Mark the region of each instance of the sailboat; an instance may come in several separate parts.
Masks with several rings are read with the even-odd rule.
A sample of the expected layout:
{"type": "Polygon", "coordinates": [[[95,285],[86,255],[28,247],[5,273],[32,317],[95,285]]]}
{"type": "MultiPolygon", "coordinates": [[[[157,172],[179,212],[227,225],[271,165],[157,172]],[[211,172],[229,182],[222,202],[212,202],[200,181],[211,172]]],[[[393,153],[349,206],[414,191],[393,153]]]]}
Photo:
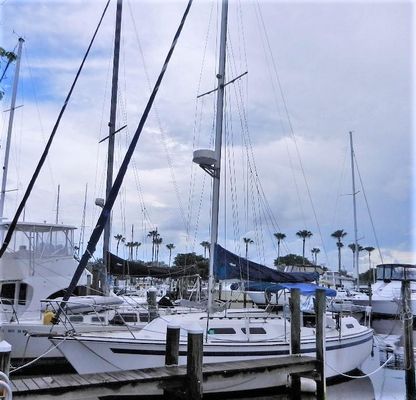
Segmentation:
{"type": "MultiPolygon", "coordinates": [[[[290,322],[285,318],[277,316],[267,318],[250,313],[242,309],[238,316],[228,315],[226,311],[215,312],[213,301],[214,274],[219,247],[217,243],[220,182],[220,170],[223,115],[223,102],[225,86],[225,71],[228,1],[224,0],[222,4],[221,33],[217,97],[215,150],[197,150],[194,154],[194,160],[213,177],[213,186],[211,222],[211,254],[209,266],[208,299],[208,311],[184,315],[175,315],[156,318],[139,332],[108,332],[104,330],[82,334],[70,333],[64,336],[51,336],[51,340],[80,374],[106,372],[163,366],[165,361],[166,330],[169,325],[180,326],[179,364],[186,363],[187,332],[194,330],[203,331],[203,363],[210,363],[236,360],[252,360],[262,358],[277,357],[289,354],[290,322]]],[[[326,372],[327,378],[356,369],[371,354],[373,333],[371,329],[360,325],[356,319],[346,316],[336,320],[327,314],[325,326],[327,367],[326,372]]],[[[250,380],[229,388],[204,387],[204,392],[246,390],[286,385],[286,377],[267,376],[259,381],[250,380]]],[[[302,326],[301,331],[301,353],[313,355],[315,351],[315,327],[302,326]]]]}

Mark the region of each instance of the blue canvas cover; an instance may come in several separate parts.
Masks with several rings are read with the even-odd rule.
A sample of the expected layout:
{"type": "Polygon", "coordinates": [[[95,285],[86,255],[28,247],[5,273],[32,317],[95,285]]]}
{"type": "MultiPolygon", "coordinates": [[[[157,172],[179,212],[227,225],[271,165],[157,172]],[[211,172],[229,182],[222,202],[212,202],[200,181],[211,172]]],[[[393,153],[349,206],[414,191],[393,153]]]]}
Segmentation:
{"type": "MultiPolygon", "coordinates": [[[[293,288],[299,289],[302,295],[314,295],[317,289],[324,289],[327,297],[335,297],[337,293],[334,289],[327,288],[310,283],[281,283],[259,282],[249,281],[244,283],[244,289],[247,291],[266,291],[271,293],[275,293],[285,289],[289,290],[293,288]]],[[[231,285],[231,289],[235,290],[241,285],[238,283],[234,283],[236,284],[231,285]]]]}
{"type": "Polygon", "coordinates": [[[319,276],[318,272],[285,272],[279,271],[248,260],[222,248],[218,243],[215,247],[214,256],[214,278],[220,280],[231,279],[235,279],[253,281],[259,281],[281,283],[285,282],[290,283],[313,282],[318,280],[319,276]]]}

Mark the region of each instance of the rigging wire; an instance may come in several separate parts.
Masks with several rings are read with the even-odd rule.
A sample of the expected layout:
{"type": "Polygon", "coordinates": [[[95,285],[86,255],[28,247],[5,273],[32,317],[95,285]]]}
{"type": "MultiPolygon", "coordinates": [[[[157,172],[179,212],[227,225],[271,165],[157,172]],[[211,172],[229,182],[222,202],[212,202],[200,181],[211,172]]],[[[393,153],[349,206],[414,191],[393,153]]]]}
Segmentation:
{"type": "Polygon", "coordinates": [[[335,203],[334,213],[332,219],[332,226],[336,226],[337,224],[336,217],[337,219],[338,209],[338,202],[341,196],[341,190],[342,184],[344,180],[344,177],[346,169],[346,162],[348,153],[348,149],[349,148],[345,147],[344,156],[344,160],[343,158],[341,173],[338,185],[335,203]]]}
{"type": "MultiPolygon", "coordinates": [[[[168,139],[169,139],[168,134],[163,128],[158,110],[157,105],[154,105],[153,110],[161,137],[161,141],[166,157],[175,193],[178,203],[179,210],[183,223],[186,228],[186,219],[178,184],[175,173],[172,158],[172,156],[167,143],[168,139]]],[[[145,75],[149,90],[151,90],[152,85],[151,84],[149,75],[145,60],[143,51],[139,37],[138,32],[135,21],[132,11],[130,2],[128,2],[130,13],[133,23],[134,30],[136,37],[141,58],[142,58],[143,67],[145,75]]]]}
{"type": "MultiPolygon", "coordinates": [[[[277,226],[280,231],[278,222],[274,216],[266,196],[258,173],[254,155],[254,149],[248,127],[247,113],[243,104],[242,97],[241,85],[237,84],[235,88],[237,101],[236,100],[238,113],[240,117],[240,121],[243,137],[243,144],[246,149],[247,169],[247,192],[253,193],[256,192],[264,205],[258,209],[262,209],[266,217],[267,215],[266,221],[270,221],[275,229],[275,231],[277,226]],[[249,181],[250,176],[252,177],[252,181],[250,185],[249,181]],[[239,94],[237,96],[237,89],[239,94]]],[[[276,248],[274,241],[272,241],[274,247],[276,248]]],[[[254,204],[254,198],[252,198],[253,204],[254,204]]],[[[248,210],[248,201],[246,201],[248,210]]]]}
{"type": "Polygon", "coordinates": [[[286,99],[277,69],[277,65],[274,58],[264,21],[259,1],[257,1],[260,19],[267,45],[269,51],[274,73],[276,78],[284,108],[285,113],[288,123],[290,132],[294,142],[297,156],[308,196],[311,206],[318,231],[321,241],[321,245],[323,249],[327,262],[329,260],[325,245],[321,231],[320,225],[318,220],[316,210],[313,201],[308,181],[305,172],[298,145],[291,118],[290,116],[286,99]]]}
{"type": "MultiPolygon", "coordinates": [[[[34,83],[35,81],[32,68],[29,59],[27,46],[23,48],[23,53],[26,63],[28,70],[34,98],[39,126],[43,142],[46,142],[45,132],[41,115],[36,87],[34,83]]],[[[52,187],[57,187],[56,183],[53,170],[49,157],[46,161],[48,170],[50,175],[52,187]]]]}
{"type": "Polygon", "coordinates": [[[384,263],[383,258],[380,247],[373,220],[368,201],[367,197],[363,183],[357,160],[354,152],[353,154],[361,186],[366,205],[370,220],[372,228],[378,251],[380,259],[382,264],[384,263]]]}
{"type": "Polygon", "coordinates": [[[108,0],[97,27],[91,40],[71,87],[62,107],[43,153],[34,173],[30,181],[22,200],[10,225],[0,251],[0,259],[5,252],[10,241],[20,215],[24,208],[27,200],[34,185],[45,161],[62,117],[73,91],[84,65],[101,24],[109,4],[109,0],[108,0]]]}
{"type": "MultiPolygon", "coordinates": [[[[129,164],[148,117],[166,71],[188,15],[193,0],[189,0],[168,52],[149,99],[145,107],[144,111],[134,135],[110,191],[88,243],[87,249],[82,256],[78,266],[63,298],[60,309],[65,307],[65,303],[71,295],[73,290],[86,266],[92,254],[95,252],[96,246],[101,236],[121,186],[129,164]]],[[[56,317],[59,318],[59,310],[56,317]]]]}
{"type": "MultiPolygon", "coordinates": [[[[190,172],[189,190],[187,212],[186,241],[187,249],[191,238],[190,233],[193,218],[193,199],[195,195],[196,187],[196,165],[191,162],[190,172]]],[[[199,99],[197,95],[195,104],[193,130],[192,149],[195,150],[199,145],[202,128],[202,118],[205,102],[205,96],[199,99]]],[[[206,31],[198,83],[196,93],[199,93],[201,89],[202,79],[206,62],[208,44],[214,12],[214,2],[212,2],[206,31]]],[[[206,179],[206,174],[204,174],[202,180],[202,184],[196,217],[196,222],[194,228],[194,232],[192,237],[191,250],[195,248],[196,239],[198,232],[200,216],[205,189],[206,179]]],[[[213,108],[211,124],[210,125],[209,141],[210,147],[213,142],[215,123],[215,102],[213,98],[211,100],[211,104],[213,108]]],[[[215,86],[215,80],[213,76],[213,83],[215,86]]],[[[211,230],[210,224],[207,231],[211,230]]]]}

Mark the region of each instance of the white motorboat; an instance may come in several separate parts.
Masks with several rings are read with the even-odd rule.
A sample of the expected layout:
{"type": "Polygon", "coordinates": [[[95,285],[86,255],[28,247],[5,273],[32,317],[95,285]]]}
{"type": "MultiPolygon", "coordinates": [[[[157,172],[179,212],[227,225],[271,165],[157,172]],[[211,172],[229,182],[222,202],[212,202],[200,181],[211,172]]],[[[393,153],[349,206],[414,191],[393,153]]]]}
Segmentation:
{"type": "MultiPolygon", "coordinates": [[[[411,308],[414,316],[416,316],[416,265],[404,264],[381,264],[377,266],[376,282],[371,285],[371,305],[373,314],[378,314],[386,316],[396,316],[402,311],[401,282],[406,279],[411,280],[411,308]]],[[[366,306],[370,305],[370,296],[365,293],[354,293],[349,297],[354,304],[366,306]]]]}

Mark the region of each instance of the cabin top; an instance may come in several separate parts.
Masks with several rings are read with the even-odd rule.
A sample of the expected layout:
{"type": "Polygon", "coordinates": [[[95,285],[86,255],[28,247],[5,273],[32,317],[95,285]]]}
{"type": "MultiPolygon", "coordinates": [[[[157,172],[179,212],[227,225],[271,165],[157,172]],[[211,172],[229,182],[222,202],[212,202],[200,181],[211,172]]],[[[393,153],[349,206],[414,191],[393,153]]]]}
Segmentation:
{"type": "Polygon", "coordinates": [[[416,281],[416,265],[410,264],[381,264],[377,266],[377,280],[382,280],[384,281],[389,280],[393,280],[397,281],[406,280],[416,281]]]}
{"type": "MultiPolygon", "coordinates": [[[[69,225],[45,223],[33,222],[17,222],[15,230],[18,231],[22,231],[51,232],[73,230],[77,229],[75,226],[69,225]]],[[[7,230],[12,222],[5,222],[0,224],[0,230],[7,230]]]]}

